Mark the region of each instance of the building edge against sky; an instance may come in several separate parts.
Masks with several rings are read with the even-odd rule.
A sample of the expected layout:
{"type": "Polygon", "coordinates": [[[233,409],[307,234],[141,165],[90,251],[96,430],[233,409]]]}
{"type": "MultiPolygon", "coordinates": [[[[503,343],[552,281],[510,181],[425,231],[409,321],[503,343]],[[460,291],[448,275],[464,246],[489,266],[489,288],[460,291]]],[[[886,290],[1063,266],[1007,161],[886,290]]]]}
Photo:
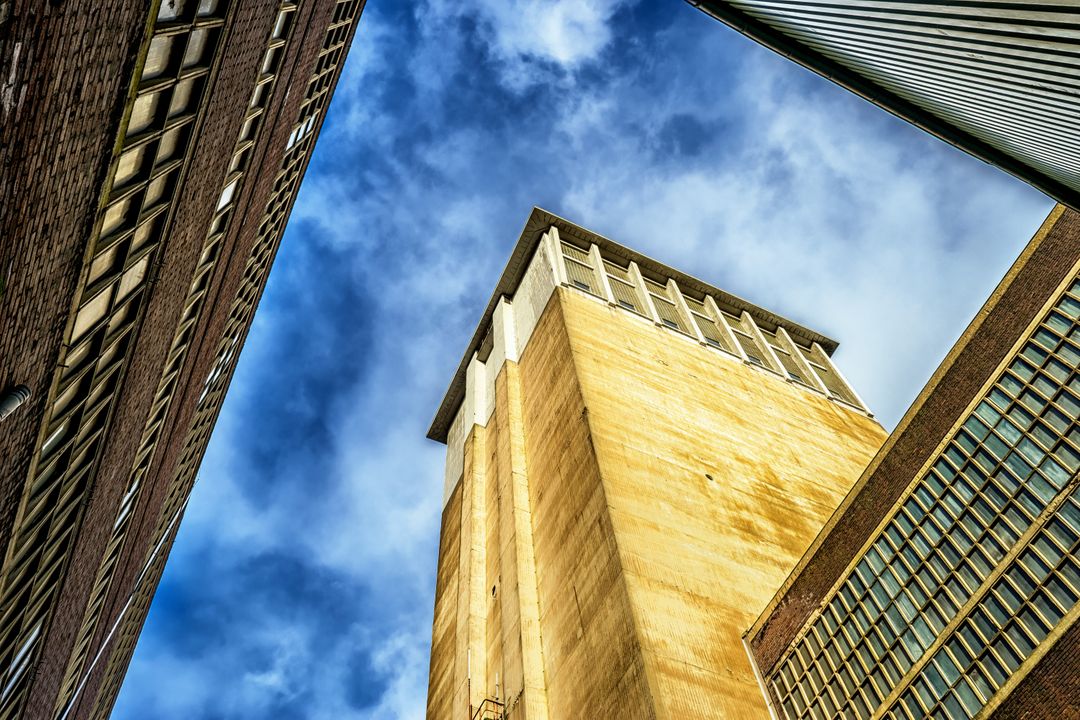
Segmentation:
{"type": "Polygon", "coordinates": [[[914,3],[898,0],[869,3],[856,0],[821,0],[817,2],[774,2],[770,0],[686,0],[733,29],[965,151],[1016,176],[1076,210],[1080,209],[1080,9],[1075,2],[1056,0],[1034,3],[1023,0],[914,3]]]}
{"type": "Polygon", "coordinates": [[[705,717],[721,712],[748,717],[769,716],[741,637],[887,436],[829,360],[835,342],[539,209],[531,214],[428,435],[447,444],[446,478],[431,656],[428,717],[552,717],[705,717]]]}
{"type": "Polygon", "coordinates": [[[777,717],[818,717],[963,718],[1076,717],[1080,712],[1080,492],[1080,374],[1080,214],[1058,205],[942,363],[812,547],[746,636],[777,717]]]}
{"type": "Polygon", "coordinates": [[[111,711],[178,525],[364,4],[362,0],[230,0],[154,0],[150,2],[41,3],[15,0],[0,12],[0,75],[4,80],[0,141],[4,203],[0,204],[0,387],[4,400],[0,452],[0,543],[5,550],[0,579],[0,718],[106,718],[111,711]]]}

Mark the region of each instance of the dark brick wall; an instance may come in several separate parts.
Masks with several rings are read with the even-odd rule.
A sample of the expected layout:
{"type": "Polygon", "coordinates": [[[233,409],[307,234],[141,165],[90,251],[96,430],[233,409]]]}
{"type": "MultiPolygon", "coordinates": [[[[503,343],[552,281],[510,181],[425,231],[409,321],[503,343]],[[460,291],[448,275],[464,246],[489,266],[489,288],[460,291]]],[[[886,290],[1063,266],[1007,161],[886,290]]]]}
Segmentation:
{"type": "Polygon", "coordinates": [[[1066,209],[1021,267],[995,304],[991,305],[981,327],[958,343],[959,352],[916,412],[894,435],[892,446],[887,445],[865,483],[821,543],[801,572],[796,576],[758,632],[750,638],[752,651],[763,674],[767,675],[851,560],[853,552],[861,547],[932,452],[1039,311],[1080,257],[1080,213],[1066,209]]]}
{"type": "Polygon", "coordinates": [[[1041,659],[1028,675],[1018,684],[1001,705],[988,716],[994,720],[1080,720],[1080,623],[1075,623],[1041,659]]]}
{"type": "MultiPolygon", "coordinates": [[[[48,634],[27,705],[26,718],[46,717],[51,713],[85,609],[123,495],[150,408],[183,307],[227,169],[229,159],[276,13],[275,3],[236,2],[223,42],[223,57],[207,99],[207,109],[196,132],[190,166],[175,196],[172,218],[157,260],[160,264],[93,483],[91,497],[48,634]]],[[[130,522],[125,550],[109,593],[125,602],[144,559],[163,498],[169,474],[159,464],[145,479],[136,513],[130,522]]],[[[162,442],[173,442],[177,415],[190,411],[191,400],[179,399],[172,404],[162,442]]],[[[107,632],[114,615],[106,611],[99,626],[107,632]]],[[[188,362],[183,374],[193,372],[188,362]]],[[[91,659],[97,651],[96,642],[90,653],[91,659]]],[[[195,333],[213,329],[200,327],[195,333]]]]}
{"type": "MultiPolygon", "coordinates": [[[[96,572],[112,530],[112,526],[157,385],[223,179],[231,150],[275,13],[272,5],[248,2],[235,13],[226,47],[226,57],[214,86],[214,95],[201,129],[189,172],[177,196],[172,223],[159,256],[160,266],[120,395],[98,469],[92,483],[92,494],[38,665],[25,717],[49,717],[77,633],[96,572]]],[[[158,478],[153,478],[146,484],[140,510],[156,515],[154,504],[161,502],[158,478]]],[[[128,545],[145,553],[147,529],[135,519],[128,545]]],[[[108,151],[116,131],[115,117],[108,137],[96,149],[108,151]]],[[[129,588],[134,577],[117,577],[116,588],[129,588]]],[[[110,37],[108,24],[86,34],[110,37]]],[[[140,38],[146,18],[146,7],[136,22],[140,38]]],[[[129,76],[133,65],[129,63],[121,74],[114,65],[112,72],[129,76]]],[[[86,208],[91,213],[96,205],[96,198],[86,208]]]]}
{"type": "Polygon", "coordinates": [[[37,443],[46,400],[106,173],[131,74],[142,37],[149,1],[101,0],[91,3],[18,0],[0,6],[0,283],[0,391],[20,382],[33,388],[33,398],[0,425],[0,548],[6,548],[37,443]]]}

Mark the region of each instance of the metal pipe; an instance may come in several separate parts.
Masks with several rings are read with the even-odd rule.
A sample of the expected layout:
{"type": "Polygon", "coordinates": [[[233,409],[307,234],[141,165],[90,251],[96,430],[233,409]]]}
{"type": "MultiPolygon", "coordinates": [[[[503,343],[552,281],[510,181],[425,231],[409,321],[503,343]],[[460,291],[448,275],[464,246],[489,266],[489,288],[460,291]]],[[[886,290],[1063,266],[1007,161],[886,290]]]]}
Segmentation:
{"type": "Polygon", "coordinates": [[[31,391],[29,387],[20,384],[6,391],[0,399],[0,420],[4,420],[31,397],[31,391]]]}

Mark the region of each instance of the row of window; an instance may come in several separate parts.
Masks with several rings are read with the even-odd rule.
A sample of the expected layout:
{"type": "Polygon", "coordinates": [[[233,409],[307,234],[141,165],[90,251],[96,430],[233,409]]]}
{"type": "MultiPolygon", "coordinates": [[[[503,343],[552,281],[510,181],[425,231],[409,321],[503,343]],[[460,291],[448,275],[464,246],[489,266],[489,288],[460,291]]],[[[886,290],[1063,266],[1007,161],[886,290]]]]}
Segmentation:
{"type": "Polygon", "coordinates": [[[603,257],[598,246],[592,245],[587,249],[561,241],[561,252],[566,281],[569,286],[608,300],[611,304],[652,319],[660,325],[695,338],[705,344],[734,355],[752,364],[779,374],[791,381],[818,391],[861,409],[866,409],[833,367],[826,353],[818,344],[795,340],[782,326],[771,330],[755,321],[749,313],[732,308],[721,308],[711,296],[694,297],[682,291],[673,279],[662,281],[643,276],[637,264],[632,262],[625,266],[613,259],[603,257]]]}
{"type": "MultiPolygon", "coordinates": [[[[249,108],[240,136],[237,140],[225,182],[184,306],[184,311],[177,329],[143,434],[126,490],[115,520],[111,539],[97,574],[78,637],[70,658],[53,715],[61,719],[66,717],[90,668],[84,670],[105,604],[115,568],[124,547],[128,519],[139,498],[143,479],[150,467],[192,338],[192,333],[201,313],[212,273],[219,255],[221,242],[229,226],[236,189],[246,170],[251,146],[263,115],[264,107],[249,108]]],[[[267,87],[274,82],[296,6],[287,1],[280,9],[255,82],[258,87],[267,87]]],[[[171,35],[166,38],[173,41],[177,36],[171,35]]],[[[151,44],[152,51],[157,38],[151,44]]]]}
{"type": "MultiPolygon", "coordinates": [[[[940,456],[898,504],[894,515],[769,678],[773,694],[787,718],[869,718],[904,680],[954,618],[978,592],[1029,529],[1040,522],[1080,466],[1080,375],[1080,285],[1078,281],[1062,296],[979,403],[952,436],[940,456]]],[[[972,706],[965,690],[959,706],[943,696],[922,710],[936,717],[970,717],[956,710],[972,706]]]]}
{"type": "MultiPolygon", "coordinates": [[[[239,342],[248,326],[288,217],[288,211],[298,189],[305,164],[306,152],[313,136],[310,128],[316,123],[308,121],[324,110],[328,95],[317,102],[303,106],[297,126],[308,122],[310,129],[287,150],[260,223],[258,235],[225,326],[216,358],[205,383],[177,466],[159,517],[153,540],[156,546],[168,534],[171,520],[181,511],[194,484],[197,470],[238,357],[239,342]]],[[[133,601],[139,608],[125,617],[119,637],[113,646],[92,717],[106,720],[119,689],[156,581],[155,578],[141,586],[133,601]]],[[[355,0],[345,0],[336,4],[335,22],[354,23],[359,7],[355,0]]],[[[324,48],[333,40],[334,69],[340,63],[346,49],[333,33],[340,33],[339,25],[329,28],[324,48]]],[[[281,27],[288,27],[289,20],[275,24],[275,37],[281,27]]],[[[309,84],[320,82],[322,75],[314,74],[309,84]]]]}
{"type": "MultiPolygon", "coordinates": [[[[108,720],[113,702],[122,682],[126,668],[138,637],[139,632],[164,569],[167,553],[159,551],[151,555],[129,601],[122,610],[119,624],[113,628],[113,635],[106,640],[113,648],[109,659],[117,657],[117,649],[124,648],[124,666],[116,666],[111,661],[101,685],[102,689],[91,716],[97,720],[108,720]],[[103,704],[101,700],[105,691],[110,693],[108,704],[103,704]]],[[[164,549],[165,542],[154,547],[164,549]]]]}
{"type": "Polygon", "coordinates": [[[26,686],[27,672],[52,609],[55,593],[78,527],[92,470],[100,451],[120,377],[127,362],[134,328],[143,308],[149,277],[184,163],[223,22],[221,2],[165,0],[143,63],[133,108],[121,132],[123,150],[115,166],[103,212],[92,245],[92,257],[79,291],[80,302],[58,363],[43,442],[21,505],[13,540],[13,558],[4,575],[0,606],[0,719],[18,715],[26,686]]]}
{"type": "MultiPolygon", "coordinates": [[[[355,0],[347,2],[339,2],[336,6],[322,47],[316,59],[316,63],[307,85],[297,121],[287,143],[286,150],[290,151],[313,132],[316,122],[329,100],[328,94],[337,69],[346,50],[345,44],[349,34],[357,7],[355,0]]],[[[304,153],[297,151],[297,156],[304,153]]]]}
{"type": "Polygon", "coordinates": [[[1080,548],[1080,497],[1074,493],[1010,565],[935,653],[884,717],[894,720],[920,720],[924,718],[972,718],[984,707],[1020,665],[1075,606],[1080,596],[1080,562],[1076,559],[1080,548]]]}

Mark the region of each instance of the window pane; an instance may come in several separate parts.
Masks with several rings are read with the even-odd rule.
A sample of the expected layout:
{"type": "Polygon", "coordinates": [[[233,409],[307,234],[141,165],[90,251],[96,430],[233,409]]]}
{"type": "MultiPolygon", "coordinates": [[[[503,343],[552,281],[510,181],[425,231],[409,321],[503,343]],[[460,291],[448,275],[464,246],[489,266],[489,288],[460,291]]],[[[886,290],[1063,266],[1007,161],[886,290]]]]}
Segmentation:
{"type": "Polygon", "coordinates": [[[143,69],[142,80],[150,80],[163,76],[169,71],[173,54],[176,36],[157,36],[151,42],[143,69]]]}
{"type": "Polygon", "coordinates": [[[119,302],[125,298],[136,288],[140,285],[145,277],[149,261],[149,255],[147,255],[125,272],[119,286],[117,297],[119,302]]]}
{"type": "Polygon", "coordinates": [[[148,152],[147,147],[144,145],[124,152],[120,157],[114,179],[114,185],[118,187],[126,185],[141,176],[147,167],[147,160],[148,152]]]}
{"type": "Polygon", "coordinates": [[[104,318],[109,308],[113,287],[109,286],[100,292],[80,309],[76,317],[73,333],[73,340],[78,339],[97,323],[104,318]]]}
{"type": "Polygon", "coordinates": [[[159,92],[144,94],[135,100],[135,105],[131,112],[131,117],[128,121],[127,137],[136,135],[152,128],[161,117],[161,99],[163,95],[159,92]]]}
{"type": "Polygon", "coordinates": [[[183,61],[183,67],[188,68],[208,65],[214,37],[214,31],[207,29],[197,29],[192,32],[189,37],[183,61]]]}
{"type": "Polygon", "coordinates": [[[175,21],[183,16],[184,8],[186,4],[185,0],[162,0],[158,12],[158,22],[166,22],[175,21]]]}

